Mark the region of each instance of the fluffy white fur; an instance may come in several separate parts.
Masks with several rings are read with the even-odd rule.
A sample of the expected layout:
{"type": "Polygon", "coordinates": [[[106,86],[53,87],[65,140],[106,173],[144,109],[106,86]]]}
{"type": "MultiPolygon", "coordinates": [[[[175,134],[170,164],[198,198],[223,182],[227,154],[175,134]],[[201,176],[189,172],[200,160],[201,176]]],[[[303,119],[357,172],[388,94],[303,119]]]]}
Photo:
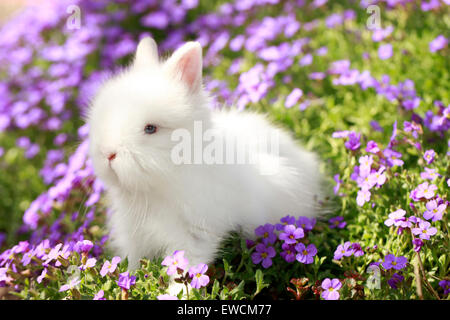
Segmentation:
{"type": "MultiPolygon", "coordinates": [[[[302,149],[287,132],[273,125],[261,115],[247,112],[213,110],[209,106],[209,99],[202,87],[202,57],[200,44],[189,41],[165,61],[159,61],[155,42],[147,37],[139,44],[133,65],[105,82],[94,99],[88,117],[90,128],[90,152],[96,174],[106,185],[108,198],[112,211],[109,221],[113,245],[120,256],[129,258],[130,270],[138,267],[140,257],[152,258],[171,254],[176,250],[185,250],[190,265],[213,262],[219,245],[231,230],[241,231],[246,237],[254,237],[254,228],[266,223],[275,223],[282,217],[288,215],[312,217],[318,215],[318,200],[322,193],[318,162],[313,154],[302,149]],[[248,139],[260,129],[279,131],[280,137],[280,168],[276,175],[261,175],[259,169],[260,163],[252,165],[175,165],[170,158],[171,150],[176,143],[171,140],[171,133],[178,128],[185,128],[192,131],[194,120],[201,120],[204,128],[214,128],[224,136],[248,139]],[[146,123],[155,125],[159,128],[155,134],[144,134],[146,123]],[[107,158],[112,153],[116,153],[115,159],[110,162],[107,158]]],[[[263,155],[259,161],[270,161],[271,155],[263,155]]]]}

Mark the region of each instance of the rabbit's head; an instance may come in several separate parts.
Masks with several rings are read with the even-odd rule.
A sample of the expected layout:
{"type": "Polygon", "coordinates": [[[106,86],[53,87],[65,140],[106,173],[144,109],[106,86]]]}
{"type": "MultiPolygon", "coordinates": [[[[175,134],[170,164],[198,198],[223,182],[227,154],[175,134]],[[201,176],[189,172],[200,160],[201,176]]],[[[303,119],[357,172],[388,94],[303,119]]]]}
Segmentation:
{"type": "Polygon", "coordinates": [[[93,100],[88,113],[90,152],[95,172],[108,187],[119,187],[134,192],[150,187],[155,187],[171,181],[179,168],[171,159],[171,152],[176,143],[171,138],[173,131],[181,128],[193,131],[194,121],[209,123],[210,111],[208,105],[208,98],[202,87],[202,52],[200,44],[196,42],[188,42],[178,49],[165,61],[159,60],[156,44],[152,38],[144,38],[138,45],[134,61],[130,67],[106,81],[101,87],[93,100]]]}

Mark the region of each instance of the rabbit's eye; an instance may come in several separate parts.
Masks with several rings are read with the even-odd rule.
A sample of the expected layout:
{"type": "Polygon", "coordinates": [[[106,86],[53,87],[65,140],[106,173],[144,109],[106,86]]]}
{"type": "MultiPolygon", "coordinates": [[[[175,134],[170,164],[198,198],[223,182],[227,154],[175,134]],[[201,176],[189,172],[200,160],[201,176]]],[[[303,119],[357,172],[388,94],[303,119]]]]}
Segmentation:
{"type": "Polygon", "coordinates": [[[144,129],[144,132],[147,134],[152,134],[156,132],[157,131],[157,127],[153,125],[149,124],[147,124],[144,129]]]}

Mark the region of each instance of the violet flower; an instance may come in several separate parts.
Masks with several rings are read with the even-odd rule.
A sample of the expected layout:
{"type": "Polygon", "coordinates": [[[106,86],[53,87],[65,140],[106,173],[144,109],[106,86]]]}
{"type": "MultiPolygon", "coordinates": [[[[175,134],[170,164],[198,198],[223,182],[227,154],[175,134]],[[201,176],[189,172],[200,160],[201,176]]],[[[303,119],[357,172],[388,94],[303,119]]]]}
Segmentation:
{"type": "Polygon", "coordinates": [[[194,288],[198,289],[205,286],[209,283],[209,276],[205,275],[206,272],[208,268],[209,267],[205,264],[200,264],[198,265],[190,268],[188,272],[190,277],[192,278],[191,285],[194,288]]]}
{"type": "Polygon", "coordinates": [[[256,252],[253,253],[251,257],[254,264],[258,264],[262,262],[263,269],[264,268],[269,268],[272,264],[272,258],[275,257],[276,253],[275,249],[272,247],[266,247],[262,242],[255,247],[256,252]]]}
{"type": "Polygon", "coordinates": [[[306,247],[303,243],[298,243],[295,247],[296,252],[297,250],[297,255],[295,256],[296,260],[304,264],[309,264],[313,263],[314,259],[314,257],[317,253],[317,249],[314,244],[310,244],[306,247]]]}
{"type": "Polygon", "coordinates": [[[324,291],[322,292],[321,297],[326,300],[338,300],[340,296],[339,292],[340,288],[341,290],[342,284],[339,280],[340,279],[333,279],[327,278],[322,282],[321,286],[324,291]]]}

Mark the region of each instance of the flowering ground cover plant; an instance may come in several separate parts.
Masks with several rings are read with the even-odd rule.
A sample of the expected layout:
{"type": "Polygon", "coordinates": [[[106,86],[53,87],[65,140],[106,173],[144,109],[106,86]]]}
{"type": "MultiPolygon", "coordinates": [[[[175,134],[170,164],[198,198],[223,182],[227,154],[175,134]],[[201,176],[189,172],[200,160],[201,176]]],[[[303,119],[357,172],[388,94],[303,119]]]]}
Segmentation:
{"type": "Polygon", "coordinates": [[[186,299],[256,299],[262,297],[276,299],[450,299],[448,198],[449,192],[450,64],[448,42],[450,3],[445,0],[414,1],[410,0],[361,1],[293,0],[198,1],[116,1],[58,0],[30,8],[3,26],[0,35],[0,292],[2,298],[41,299],[180,299],[168,294],[169,275],[187,287],[186,299]],[[223,244],[220,256],[214,264],[189,265],[182,250],[156,260],[142,259],[138,271],[127,271],[127,259],[121,259],[109,250],[105,221],[108,214],[103,197],[103,185],[94,175],[87,151],[89,130],[82,119],[91,97],[108,72],[129,63],[139,39],[146,35],[154,37],[163,51],[173,50],[186,40],[198,40],[204,48],[206,88],[213,93],[216,106],[235,103],[238,108],[265,112],[275,121],[289,129],[311,150],[318,152],[323,160],[323,170],[334,188],[334,196],[324,203],[326,214],[316,221],[287,212],[278,224],[263,224],[255,230],[256,242],[233,233],[223,244]]]}

